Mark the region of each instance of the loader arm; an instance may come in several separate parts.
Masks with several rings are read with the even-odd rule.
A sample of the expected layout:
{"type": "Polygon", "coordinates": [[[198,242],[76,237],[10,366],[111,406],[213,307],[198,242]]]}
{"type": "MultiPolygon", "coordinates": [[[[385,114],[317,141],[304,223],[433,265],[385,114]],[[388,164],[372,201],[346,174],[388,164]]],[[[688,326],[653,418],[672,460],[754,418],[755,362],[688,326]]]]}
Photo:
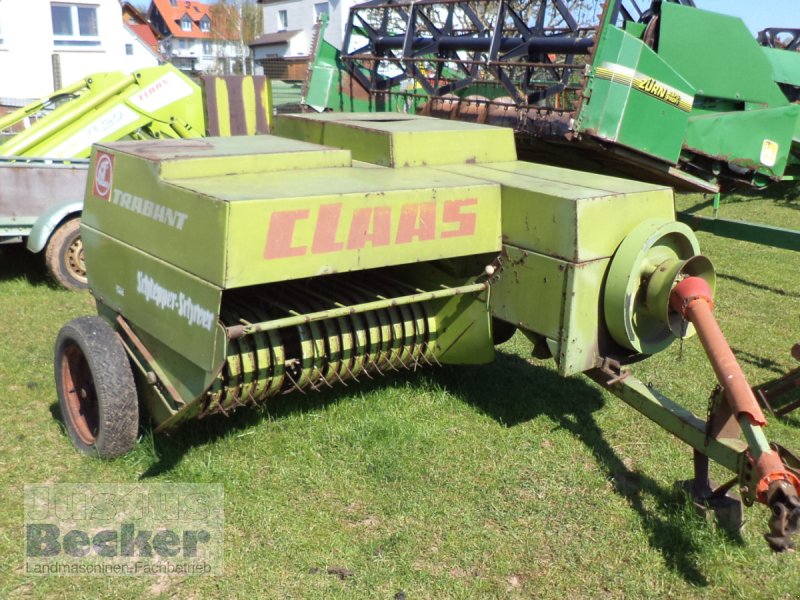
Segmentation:
{"type": "Polygon", "coordinates": [[[64,158],[88,158],[93,143],[125,139],[148,139],[202,137],[206,131],[202,91],[197,85],[170,64],[140,70],[131,74],[119,72],[97,73],[55,92],[50,96],[22,108],[0,120],[0,130],[8,128],[44,111],[49,111],[28,127],[0,145],[0,156],[64,158]]]}

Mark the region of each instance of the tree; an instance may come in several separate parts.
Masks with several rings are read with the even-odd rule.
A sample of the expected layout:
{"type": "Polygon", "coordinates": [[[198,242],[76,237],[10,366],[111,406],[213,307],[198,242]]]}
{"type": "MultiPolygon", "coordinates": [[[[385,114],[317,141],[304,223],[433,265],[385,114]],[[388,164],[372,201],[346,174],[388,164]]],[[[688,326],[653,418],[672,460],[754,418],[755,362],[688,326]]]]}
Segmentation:
{"type": "Polygon", "coordinates": [[[229,71],[248,74],[253,72],[249,46],[263,31],[263,14],[261,6],[257,4],[256,0],[220,0],[210,8],[212,24],[212,32],[221,40],[227,42],[219,45],[218,50],[224,56],[229,46],[234,49],[234,64],[231,70],[227,61],[225,60],[224,74],[229,74],[229,71]]]}

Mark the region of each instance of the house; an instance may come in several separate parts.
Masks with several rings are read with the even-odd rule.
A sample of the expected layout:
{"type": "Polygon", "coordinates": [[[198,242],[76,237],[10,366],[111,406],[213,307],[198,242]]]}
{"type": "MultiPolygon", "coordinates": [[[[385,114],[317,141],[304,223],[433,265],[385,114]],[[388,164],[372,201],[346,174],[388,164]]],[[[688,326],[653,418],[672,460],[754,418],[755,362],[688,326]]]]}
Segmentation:
{"type": "Polygon", "coordinates": [[[264,34],[250,44],[254,62],[259,65],[268,76],[283,79],[302,79],[312,54],[318,22],[322,14],[327,14],[329,22],[324,39],[337,48],[341,49],[350,7],[358,3],[354,0],[333,0],[329,1],[311,0],[257,0],[263,7],[263,22],[264,34]]]}
{"type": "MultiPolygon", "coordinates": [[[[242,72],[244,56],[239,47],[232,38],[229,15],[224,12],[226,7],[214,11],[211,5],[189,0],[153,0],[148,10],[149,21],[161,38],[161,50],[168,61],[187,73],[206,73],[227,74],[242,72]],[[222,18],[224,23],[216,22],[222,18]]],[[[228,11],[233,9],[227,6],[228,11]]]]}
{"type": "Polygon", "coordinates": [[[153,54],[161,59],[159,44],[159,38],[155,29],[151,26],[146,17],[129,2],[122,2],[123,20],[126,27],[131,31],[150,49],[153,54]]]}
{"type": "Polygon", "coordinates": [[[159,57],[123,22],[122,7],[119,0],[1,0],[0,8],[0,106],[16,107],[49,95],[54,91],[96,72],[119,70],[129,72],[142,68],[159,65],[159,57]]]}

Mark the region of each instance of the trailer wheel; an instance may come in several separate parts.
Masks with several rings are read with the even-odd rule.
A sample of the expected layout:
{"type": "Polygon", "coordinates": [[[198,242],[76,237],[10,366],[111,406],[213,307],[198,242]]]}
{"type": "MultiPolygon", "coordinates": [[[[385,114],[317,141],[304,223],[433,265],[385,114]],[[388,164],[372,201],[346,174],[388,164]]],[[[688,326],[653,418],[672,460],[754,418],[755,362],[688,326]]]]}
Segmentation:
{"type": "Polygon", "coordinates": [[[74,446],[81,452],[107,459],[125,454],[134,447],[138,433],[139,415],[136,389],[129,360],[119,336],[105,320],[95,315],[75,319],[63,326],[56,341],[54,366],[58,401],[65,426],[74,446]]]}
{"type": "Polygon", "coordinates": [[[68,289],[79,290],[88,288],[88,282],[84,257],[83,245],[80,235],[80,219],[76,217],[68,220],[58,227],[49,240],[45,252],[45,262],[48,270],[52,276],[59,284],[68,289]]]}

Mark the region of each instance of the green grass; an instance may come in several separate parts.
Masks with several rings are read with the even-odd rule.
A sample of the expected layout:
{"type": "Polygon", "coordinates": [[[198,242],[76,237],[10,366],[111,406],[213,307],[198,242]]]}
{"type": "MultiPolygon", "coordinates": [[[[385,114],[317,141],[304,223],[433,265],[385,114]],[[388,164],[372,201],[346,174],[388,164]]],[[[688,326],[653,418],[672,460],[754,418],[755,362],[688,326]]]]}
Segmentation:
{"type": "MultiPolygon", "coordinates": [[[[52,348],[59,327],[73,317],[95,311],[90,296],[58,290],[48,282],[37,259],[20,248],[0,248],[0,388],[4,391],[0,413],[0,537],[0,597],[182,597],[392,598],[401,589],[407,598],[541,597],[546,598],[795,598],[800,588],[800,568],[796,554],[773,555],[761,538],[769,514],[762,506],[749,509],[742,536],[731,536],[695,515],[672,483],[691,476],[691,451],[584,377],[561,379],[549,363],[530,360],[528,345],[520,335],[501,348],[496,362],[488,366],[436,369],[353,386],[331,393],[282,397],[262,410],[245,410],[230,417],[190,423],[169,437],[144,430],[134,452],[109,463],[76,455],[58,420],[52,370],[52,348]],[[225,488],[225,577],[132,578],[28,577],[21,573],[23,546],[23,485],[42,482],[140,482],[221,482],[225,488]],[[326,572],[329,567],[344,567],[354,574],[343,580],[326,572]]],[[[717,301],[721,324],[753,384],[771,379],[794,366],[787,350],[800,339],[800,265],[796,254],[700,235],[701,244],[720,272],[717,301]]],[[[635,374],[703,415],[714,378],[695,339],[635,366],[635,374]]],[[[800,229],[800,201],[777,198],[727,202],[722,214],[800,229]]],[[[770,421],[769,438],[800,451],[800,418],[770,421]]],[[[679,197],[680,207],[701,204],[702,197],[679,197]]],[[[727,475],[715,468],[714,477],[722,481],[727,475]]]]}

